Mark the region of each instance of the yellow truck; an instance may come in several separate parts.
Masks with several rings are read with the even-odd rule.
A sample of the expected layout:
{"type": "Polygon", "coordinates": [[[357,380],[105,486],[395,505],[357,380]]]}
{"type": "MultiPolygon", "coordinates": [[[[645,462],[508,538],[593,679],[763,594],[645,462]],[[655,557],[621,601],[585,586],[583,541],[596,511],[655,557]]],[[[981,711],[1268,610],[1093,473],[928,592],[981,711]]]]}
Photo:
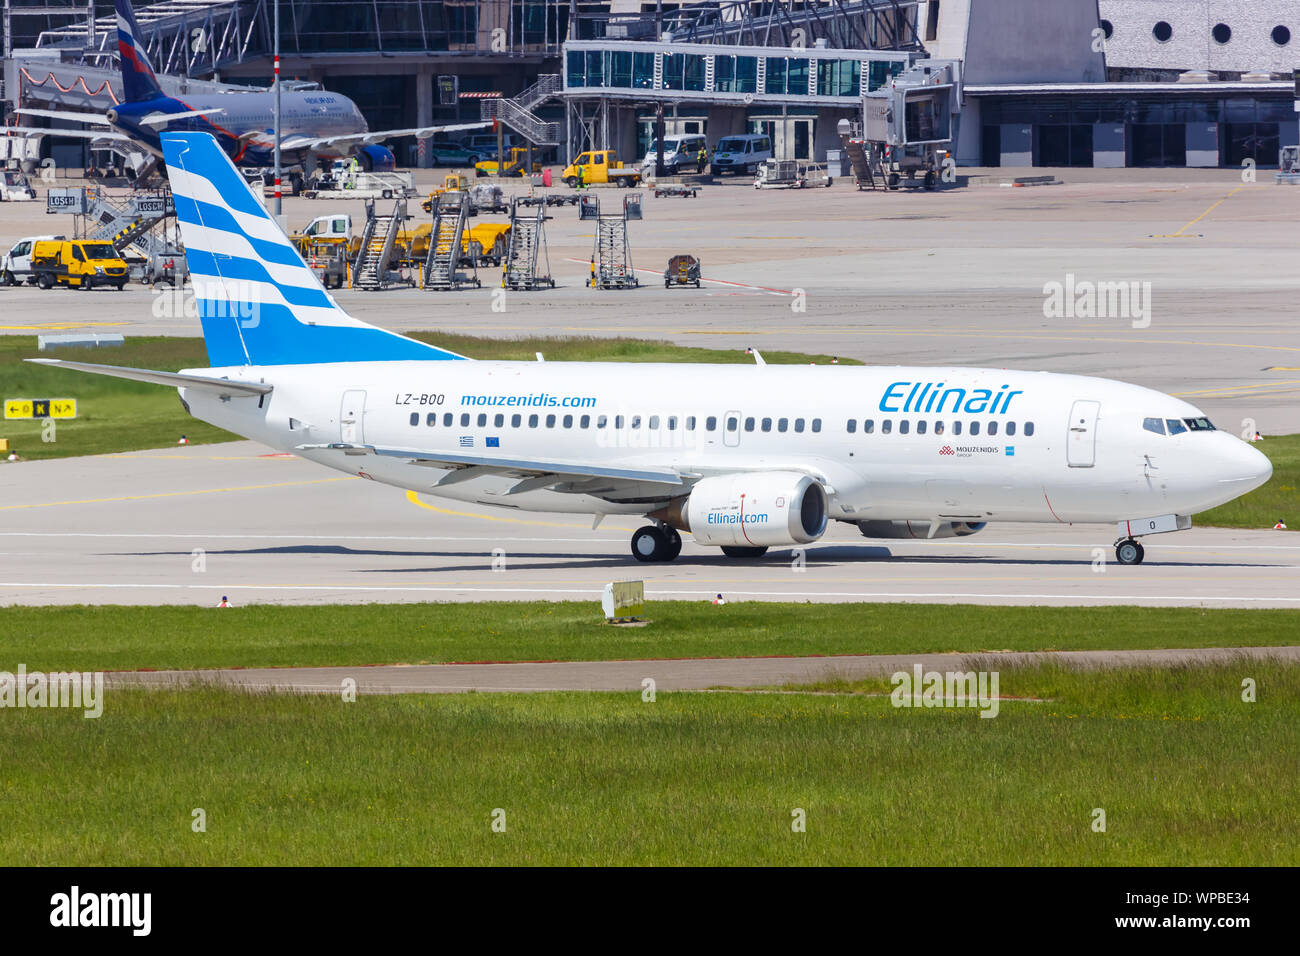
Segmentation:
{"type": "Polygon", "coordinates": [[[466,176],[459,174],[449,174],[445,176],[443,185],[432,190],[427,198],[420,204],[425,213],[431,213],[435,200],[445,193],[465,191],[469,190],[469,181],[466,176]]]}
{"type": "Polygon", "coordinates": [[[562,173],[562,180],[571,187],[583,185],[614,183],[626,187],[638,185],[642,179],[640,171],[619,161],[615,150],[599,150],[581,153],[562,173]]]}
{"type": "MultiPolygon", "coordinates": [[[[538,161],[534,161],[529,170],[528,163],[529,148],[525,147],[513,147],[508,150],[504,158],[504,168],[502,175],[523,177],[531,173],[542,173],[542,164],[538,161]]],[[[475,172],[477,177],[498,175],[498,162],[493,159],[481,161],[475,164],[475,172]]]]}
{"type": "Polygon", "coordinates": [[[86,290],[97,286],[110,286],[120,291],[128,280],[128,266],[120,253],[110,242],[102,240],[43,240],[35,243],[32,253],[32,272],[39,287],[46,290],[58,285],[86,290]]]}

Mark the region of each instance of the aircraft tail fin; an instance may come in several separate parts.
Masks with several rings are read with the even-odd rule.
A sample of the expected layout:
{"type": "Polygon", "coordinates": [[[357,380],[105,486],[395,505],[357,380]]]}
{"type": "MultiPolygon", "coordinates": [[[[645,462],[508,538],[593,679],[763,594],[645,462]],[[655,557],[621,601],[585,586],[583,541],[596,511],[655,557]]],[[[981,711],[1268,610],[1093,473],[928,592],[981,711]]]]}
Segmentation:
{"type": "Polygon", "coordinates": [[[136,102],[150,100],[164,95],[149,61],[140,36],[130,0],[115,0],[119,52],[125,102],[136,102]]]}
{"type": "Polygon", "coordinates": [[[161,141],[205,341],[211,366],[304,364],[373,361],[464,359],[461,355],[352,319],[333,299],[213,137],[206,133],[163,133],[161,141]]]}

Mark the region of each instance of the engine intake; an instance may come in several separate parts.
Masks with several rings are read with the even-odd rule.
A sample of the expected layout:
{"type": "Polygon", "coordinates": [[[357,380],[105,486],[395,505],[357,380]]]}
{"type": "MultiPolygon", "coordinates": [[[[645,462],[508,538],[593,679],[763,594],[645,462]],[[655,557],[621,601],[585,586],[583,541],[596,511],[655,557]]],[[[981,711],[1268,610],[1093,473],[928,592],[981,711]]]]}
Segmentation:
{"type": "Polygon", "coordinates": [[[706,478],[696,483],[689,495],[650,515],[680,530],[690,531],[699,544],[721,546],[773,546],[810,543],[820,538],[826,529],[828,514],[827,496],[824,487],[812,477],[798,472],[754,472],[706,478]]]}

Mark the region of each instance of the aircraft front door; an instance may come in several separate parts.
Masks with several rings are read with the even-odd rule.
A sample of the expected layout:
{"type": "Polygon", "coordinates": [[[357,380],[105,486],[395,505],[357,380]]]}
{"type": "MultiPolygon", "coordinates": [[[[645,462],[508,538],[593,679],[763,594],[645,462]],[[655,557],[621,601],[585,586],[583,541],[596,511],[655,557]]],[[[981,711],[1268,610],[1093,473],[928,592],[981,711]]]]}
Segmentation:
{"type": "Polygon", "coordinates": [[[1067,459],[1069,467],[1094,467],[1095,460],[1096,429],[1100,403],[1092,400],[1078,400],[1073,403],[1068,427],[1067,446],[1067,459]]]}
{"type": "Polygon", "coordinates": [[[363,423],[366,392],[362,390],[348,390],[343,393],[340,414],[340,441],[345,444],[359,445],[364,443],[364,430],[363,423]]]}

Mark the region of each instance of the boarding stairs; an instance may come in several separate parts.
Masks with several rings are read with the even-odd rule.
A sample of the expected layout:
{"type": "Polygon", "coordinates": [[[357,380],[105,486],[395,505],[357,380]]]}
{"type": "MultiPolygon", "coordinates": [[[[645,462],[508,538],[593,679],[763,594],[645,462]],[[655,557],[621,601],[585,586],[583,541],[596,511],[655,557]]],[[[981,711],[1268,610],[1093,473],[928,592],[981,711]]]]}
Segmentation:
{"type": "Polygon", "coordinates": [[[396,283],[394,272],[390,268],[399,231],[407,218],[405,201],[399,199],[394,205],[392,213],[385,215],[377,214],[373,200],[366,203],[367,218],[353,272],[352,288],[373,291],[385,289],[396,283]]]}
{"type": "Polygon", "coordinates": [[[877,180],[873,175],[870,148],[864,141],[843,136],[842,142],[851,164],[858,189],[877,189],[877,180]]]}
{"type": "Polygon", "coordinates": [[[535,206],[535,211],[522,214],[517,200],[511,208],[511,226],[506,258],[503,267],[502,288],[518,290],[530,290],[544,287],[555,288],[555,283],[550,271],[544,228],[545,205],[535,206]],[[539,274],[539,264],[545,271],[539,274]]]}
{"type": "Polygon", "coordinates": [[[438,196],[433,208],[433,220],[429,245],[423,270],[423,289],[438,291],[458,290],[462,285],[480,285],[475,269],[473,276],[459,270],[463,249],[463,243],[470,211],[470,198],[466,192],[450,191],[438,196]]]}
{"type": "Polygon", "coordinates": [[[155,234],[155,228],[175,213],[170,193],[138,194],[123,201],[115,200],[98,188],[87,191],[86,239],[109,241],[121,253],[133,246],[148,258],[175,253],[174,244],[155,234]]]}
{"type": "Polygon", "coordinates": [[[584,201],[580,206],[580,218],[596,219],[596,227],[591,264],[589,287],[603,289],[625,289],[640,286],[632,261],[627,229],[627,223],[630,218],[641,218],[639,199],[636,203],[629,202],[632,197],[625,198],[622,211],[615,215],[600,215],[597,197],[584,197],[584,201]]]}

